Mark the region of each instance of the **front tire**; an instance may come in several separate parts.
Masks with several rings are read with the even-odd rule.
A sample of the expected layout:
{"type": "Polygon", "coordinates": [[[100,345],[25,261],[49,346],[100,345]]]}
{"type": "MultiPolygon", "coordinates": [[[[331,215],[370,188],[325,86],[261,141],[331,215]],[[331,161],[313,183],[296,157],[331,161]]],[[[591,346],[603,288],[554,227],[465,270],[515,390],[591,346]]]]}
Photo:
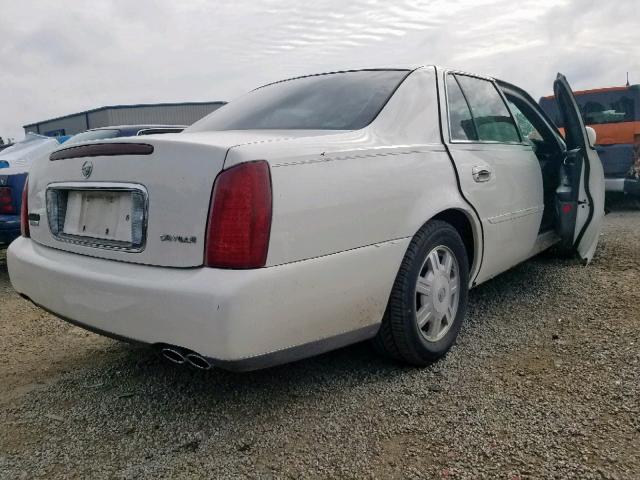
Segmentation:
{"type": "Polygon", "coordinates": [[[424,366],[443,356],[454,344],[466,313],[469,279],[469,265],[465,246],[458,232],[448,223],[438,220],[433,220],[425,225],[413,238],[408,248],[395,281],[382,325],[374,341],[374,346],[388,356],[413,365],[424,366]]]}

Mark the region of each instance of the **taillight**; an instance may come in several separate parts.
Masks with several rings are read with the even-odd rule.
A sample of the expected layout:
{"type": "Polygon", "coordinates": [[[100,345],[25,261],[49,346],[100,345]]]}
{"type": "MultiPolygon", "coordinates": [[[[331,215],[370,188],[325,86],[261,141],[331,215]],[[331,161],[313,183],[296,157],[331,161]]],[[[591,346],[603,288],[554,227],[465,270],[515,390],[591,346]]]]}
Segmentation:
{"type": "Polygon", "coordinates": [[[0,214],[15,214],[15,206],[13,200],[11,187],[0,187],[0,214]]]}
{"type": "Polygon", "coordinates": [[[272,195],[270,171],[267,161],[255,161],[240,164],[220,173],[214,184],[211,201],[207,231],[205,253],[205,265],[209,267],[246,269],[263,267],[266,263],[271,226],[272,208],[272,195]]]}
{"type": "Polygon", "coordinates": [[[28,215],[28,180],[26,180],[24,186],[22,193],[21,208],[21,232],[22,236],[26,237],[30,237],[30,233],[28,215]]]}

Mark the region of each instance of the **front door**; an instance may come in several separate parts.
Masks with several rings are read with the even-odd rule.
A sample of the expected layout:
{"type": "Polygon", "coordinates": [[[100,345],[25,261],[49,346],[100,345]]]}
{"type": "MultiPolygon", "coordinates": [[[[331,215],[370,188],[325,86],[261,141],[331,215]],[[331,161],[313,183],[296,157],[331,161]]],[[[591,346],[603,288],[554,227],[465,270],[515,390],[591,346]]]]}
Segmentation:
{"type": "Polygon", "coordinates": [[[580,111],[567,80],[562,74],[558,74],[554,87],[555,96],[565,129],[565,137],[567,145],[567,154],[561,169],[561,184],[558,188],[556,198],[557,230],[565,250],[576,252],[583,262],[588,263],[592,258],[598,242],[604,214],[604,176],[602,164],[595,149],[590,143],[580,111]]]}

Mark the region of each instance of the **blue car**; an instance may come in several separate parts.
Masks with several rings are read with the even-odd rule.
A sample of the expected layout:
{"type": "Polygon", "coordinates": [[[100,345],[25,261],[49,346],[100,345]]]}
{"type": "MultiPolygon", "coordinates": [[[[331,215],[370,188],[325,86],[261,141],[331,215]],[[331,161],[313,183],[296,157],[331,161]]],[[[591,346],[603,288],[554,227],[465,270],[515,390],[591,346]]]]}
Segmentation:
{"type": "Polygon", "coordinates": [[[23,141],[15,144],[0,153],[0,245],[7,245],[20,235],[20,222],[21,194],[26,180],[29,167],[32,161],[39,156],[48,155],[59,147],[61,143],[65,142],[65,146],[72,144],[109,138],[160,134],[181,132],[186,126],[180,125],[162,125],[147,124],[143,125],[129,125],[99,128],[89,130],[70,137],[62,137],[54,138],[28,133],[23,141]]]}
{"type": "Polygon", "coordinates": [[[0,175],[0,245],[9,243],[20,235],[20,217],[21,195],[27,175],[26,173],[11,175],[0,175]]]}
{"type": "Polygon", "coordinates": [[[27,176],[30,165],[34,159],[48,154],[58,148],[63,139],[51,138],[29,133],[24,140],[13,145],[0,152],[0,245],[8,244],[20,235],[20,213],[22,192],[27,176]]]}

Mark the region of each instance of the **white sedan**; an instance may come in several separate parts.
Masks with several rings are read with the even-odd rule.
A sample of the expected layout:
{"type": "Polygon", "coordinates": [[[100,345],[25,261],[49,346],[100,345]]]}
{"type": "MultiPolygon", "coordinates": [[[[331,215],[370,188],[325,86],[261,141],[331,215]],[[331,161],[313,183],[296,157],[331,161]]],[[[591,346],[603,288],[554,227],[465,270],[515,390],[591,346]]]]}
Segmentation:
{"type": "Polygon", "coordinates": [[[61,318],[103,335],[151,345],[172,361],[206,369],[214,366],[247,371],[290,361],[368,339],[391,358],[422,366],[444,355],[455,341],[465,315],[468,290],[552,246],[588,262],[596,251],[604,209],[603,169],[565,78],[559,74],[554,87],[566,128],[565,139],[527,93],[512,85],[486,77],[430,66],[417,68],[355,70],[300,77],[263,86],[226,105],[179,134],[94,141],[61,149],[33,165],[23,203],[23,235],[8,248],[8,268],[13,287],[23,296],[61,318]]]}

